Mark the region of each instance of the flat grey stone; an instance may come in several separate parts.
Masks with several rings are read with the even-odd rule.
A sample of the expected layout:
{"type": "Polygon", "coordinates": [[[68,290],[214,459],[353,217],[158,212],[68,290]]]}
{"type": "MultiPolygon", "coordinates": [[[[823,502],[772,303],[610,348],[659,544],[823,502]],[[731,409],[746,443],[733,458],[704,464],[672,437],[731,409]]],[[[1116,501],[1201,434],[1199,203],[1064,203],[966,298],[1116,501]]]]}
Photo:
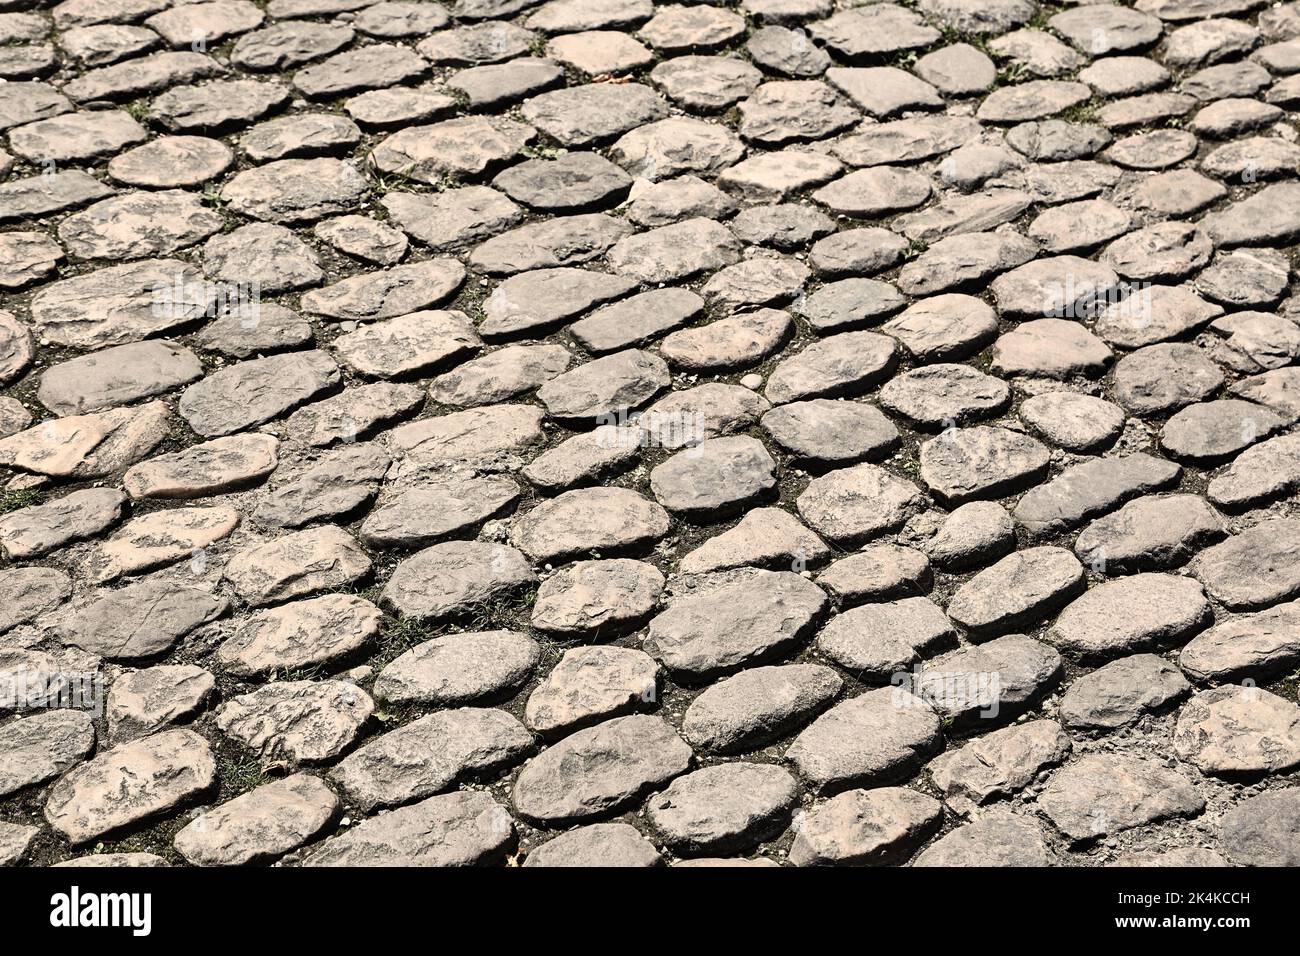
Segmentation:
{"type": "Polygon", "coordinates": [[[971,647],[954,650],[922,665],[914,683],[914,690],[942,717],[960,727],[968,727],[995,722],[1008,722],[1035,705],[1058,683],[1062,672],[1061,656],[1048,646],[1023,635],[1011,634],[971,647]]]}
{"type": "Polygon", "coordinates": [[[872,464],[861,464],[833,471],[812,480],[796,501],[799,512],[812,528],[824,537],[838,544],[857,544],[899,527],[921,508],[924,499],[919,489],[912,483],[872,464]]]}
{"type": "Polygon", "coordinates": [[[856,786],[877,787],[905,779],[913,774],[923,762],[942,748],[940,719],[926,702],[901,688],[887,687],[868,691],[832,707],[797,736],[786,752],[786,759],[793,764],[802,779],[815,792],[828,793],[856,786]]]}
{"type": "Polygon", "coordinates": [[[435,796],[409,806],[379,814],[338,835],[305,851],[301,859],[303,866],[357,867],[368,866],[463,867],[485,865],[501,861],[515,841],[514,824],[508,811],[485,792],[468,791],[435,796]]]}
{"type": "Polygon", "coordinates": [[[840,559],[818,575],[815,581],[838,598],[847,606],[867,601],[887,600],[910,595],[919,595],[929,591],[932,579],[930,563],[925,554],[913,548],[890,544],[880,544],[866,547],[855,553],[840,559]]]}
{"type": "Polygon", "coordinates": [[[1129,829],[1172,818],[1194,816],[1205,807],[1205,801],[1186,776],[1157,762],[1132,756],[1113,754],[1087,754],[1054,774],[1039,798],[1038,805],[1057,828],[1074,842],[1086,842],[1129,829]]]}
{"type": "Polygon", "coordinates": [[[647,817],[669,847],[685,856],[741,851],[783,831],[800,795],[794,778],[783,768],[769,764],[735,762],[706,767],[677,778],[664,790],[647,800],[647,817]]]}
{"type": "Polygon", "coordinates": [[[529,729],[546,737],[555,738],[638,710],[649,709],[657,698],[659,665],[644,652],[630,648],[596,645],[567,649],[549,673],[529,695],[524,711],[524,722],[529,729]]]}
{"type": "Polygon", "coordinates": [[[1224,521],[1204,499],[1191,494],[1175,494],[1166,496],[1146,496],[1130,502],[1118,510],[1093,521],[1077,536],[1075,550],[1081,560],[1097,571],[1112,575],[1173,568],[1185,563],[1195,552],[1225,536],[1227,531],[1224,521]]]}
{"type": "Polygon", "coordinates": [[[75,609],[58,630],[59,640],[111,660],[128,661],[151,658],[167,652],[184,636],[223,615],[230,605],[226,599],[208,590],[158,578],[150,578],[102,594],[75,609]]]}
{"type": "Polygon", "coordinates": [[[167,731],[105,751],[64,776],[51,790],[44,809],[48,824],[73,844],[84,844],[96,838],[159,815],[209,790],[217,782],[216,765],[209,743],[193,731],[180,729],[167,731]]]}
{"type": "Polygon", "coordinates": [[[374,711],[373,700],[354,684],[336,680],[318,681],[303,680],[276,682],[227,700],[214,712],[216,726],[225,736],[264,760],[281,760],[293,764],[330,762],[352,746],[374,711]]]}
{"type": "Polygon", "coordinates": [[[537,580],[522,553],[506,546],[477,542],[448,542],[427,548],[400,562],[394,570],[381,595],[381,602],[408,617],[439,619],[465,613],[476,605],[511,594],[537,580]]]}
{"type": "Polygon", "coordinates": [[[1054,547],[1031,547],[1011,554],[979,573],[958,588],[946,609],[949,617],[975,635],[980,636],[1002,633],[1040,620],[1066,604],[1085,590],[1084,569],[1069,551],[1054,547]]]}
{"type": "Polygon", "coordinates": [[[374,696],[383,702],[399,706],[411,705],[460,706],[502,698],[522,685],[540,661],[541,649],[535,641],[523,634],[505,629],[451,634],[422,643],[401,655],[380,672],[373,686],[374,696]]]}
{"type": "Polygon", "coordinates": [[[517,812],[526,819],[549,823],[578,821],[617,811],[639,800],[648,791],[662,786],[689,769],[693,760],[690,748],[663,720],[645,714],[617,718],[575,733],[548,748],[526,764],[514,782],[511,799],[517,812]]]}
{"type": "Polygon", "coordinates": [[[818,647],[825,655],[851,672],[866,684],[884,684],[898,674],[903,673],[923,657],[956,643],[956,632],[941,609],[927,598],[915,597],[891,602],[865,605],[839,613],[817,635],[818,647]]]}
{"type": "Polygon", "coordinates": [[[915,427],[927,429],[945,429],[992,416],[1005,408],[1010,399],[1010,390],[1004,382],[969,366],[943,363],[925,366],[896,375],[880,388],[880,402],[888,410],[902,417],[915,427]]]}
{"type": "Polygon", "coordinates": [[[1039,719],[995,730],[978,737],[959,749],[951,749],[933,760],[928,767],[933,781],[949,802],[966,801],[979,805],[1018,793],[1031,784],[1043,770],[1063,762],[1072,750],[1070,738],[1055,721],[1039,719]]]}
{"type": "Polygon", "coordinates": [[[244,676],[267,676],[279,671],[289,671],[336,662],[356,653],[378,635],[381,615],[378,609],[368,601],[351,595],[338,594],[292,602],[255,613],[241,622],[231,637],[217,650],[216,659],[226,672],[244,676]]]}
{"type": "Polygon", "coordinates": [[[1068,467],[1051,480],[1031,490],[1022,497],[1013,512],[1017,522],[1034,537],[1043,537],[1076,527],[1087,520],[1104,514],[1138,496],[1168,487],[1176,483],[1181,473],[1179,465],[1143,453],[1110,458],[1093,458],[1068,467]]]}
{"type": "Polygon", "coordinates": [[[1300,708],[1293,702],[1256,687],[1225,686],[1195,694],[1181,709],[1173,737],[1174,749],[1180,759],[1193,763],[1206,774],[1223,777],[1257,777],[1261,775],[1283,773],[1300,764],[1300,708]]]}
{"type": "Polygon", "coordinates": [[[653,565],[629,559],[578,562],[563,569],[547,579],[539,589],[531,614],[531,625],[550,634],[568,637],[589,636],[604,636],[625,630],[644,620],[658,605],[664,582],[663,576],[653,565]]]}
{"type": "Polygon", "coordinates": [[[252,544],[237,550],[226,563],[223,577],[243,600],[252,606],[261,606],[347,585],[365,576],[371,570],[372,562],[352,536],[337,526],[326,525],[290,533],[261,544],[252,544]]]}
{"type": "Polygon", "coordinates": [[[523,866],[528,867],[618,867],[641,868],[658,866],[662,861],[658,850],[635,828],[625,823],[597,823],[567,831],[530,850],[523,866]]]}
{"type": "Polygon", "coordinates": [[[312,351],[274,356],[239,363],[214,372],[185,390],[178,404],[179,411],[195,432],[207,438],[226,435],[252,427],[278,417],[333,389],[342,379],[333,360],[323,352],[312,351]]]}
{"type": "Polygon", "coordinates": [[[308,774],[297,774],[258,787],[197,817],[174,837],[174,847],[189,863],[201,866],[243,865],[271,860],[299,847],[327,829],[341,811],[339,800],[323,781],[308,774]]]}
{"type": "Polygon", "coordinates": [[[96,738],[95,728],[88,714],[76,710],[57,709],[38,713],[0,725],[0,795],[8,797],[26,788],[40,784],[62,774],[88,756],[94,747],[96,738]]]}
{"type": "Polygon", "coordinates": [[[746,569],[719,573],[691,581],[693,588],[679,590],[668,602],[667,608],[652,619],[642,646],[678,678],[693,682],[729,674],[749,665],[766,662],[797,646],[811,631],[827,604],[826,595],[815,585],[793,572],[746,569]]]}
{"type": "Polygon", "coordinates": [[[144,737],[182,722],[194,716],[204,707],[216,687],[216,679],[211,673],[197,666],[187,664],[167,665],[163,664],[134,670],[116,677],[111,686],[105,710],[110,738],[117,743],[144,737]]]}
{"type": "Polygon", "coordinates": [[[1046,473],[1049,461],[1048,451],[1033,438],[1000,427],[976,426],[967,428],[953,428],[920,445],[920,478],[940,501],[953,505],[973,500],[1002,497],[1036,482],[1046,473]]]}
{"type": "Polygon", "coordinates": [[[1043,826],[1032,819],[1001,809],[996,809],[946,834],[917,856],[913,865],[919,867],[960,867],[981,866],[1044,867],[1052,865],[1052,857],[1046,843],[1043,826]]]}
{"type": "Polygon", "coordinates": [[[1048,442],[1070,451],[1082,453],[1099,451],[1113,444],[1121,434],[1126,420],[1124,412],[1120,407],[1098,397],[1065,391],[1037,394],[1023,402],[1019,410],[1020,418],[1048,442]]]}
{"type": "Polygon", "coordinates": [[[351,802],[368,811],[400,805],[439,793],[466,781],[491,778],[504,769],[521,761],[534,747],[532,737],[516,719],[504,711],[488,708],[458,708],[427,715],[367,741],[337,764],[329,775],[351,802]]]}
{"type": "Polygon", "coordinates": [[[1238,864],[1260,866],[1292,866],[1300,856],[1300,846],[1295,837],[1300,830],[1300,789],[1288,788],[1263,793],[1243,801],[1227,812],[1220,823],[1221,843],[1227,857],[1238,864]]]}
{"type": "Polygon", "coordinates": [[[1232,610],[1255,610],[1289,599],[1300,593],[1300,522],[1287,518],[1269,518],[1201,552],[1191,563],[1192,573],[1204,584],[1208,593],[1232,610]]]}
{"type": "Polygon", "coordinates": [[[692,701],[683,718],[682,732],[690,743],[703,751],[726,754],[746,751],[765,744],[802,727],[832,702],[842,689],[843,681],[833,669],[815,664],[793,664],[748,668],[711,686],[692,701]]]}
{"type": "Polygon", "coordinates": [[[280,476],[280,483],[260,501],[253,513],[254,518],[265,526],[295,529],[318,519],[347,515],[373,498],[391,461],[382,448],[372,442],[344,445],[315,459],[309,459],[301,470],[280,476]]]}
{"type": "Polygon", "coordinates": [[[790,861],[797,866],[840,866],[887,865],[901,863],[941,826],[943,813],[942,805],[932,798],[916,791],[900,787],[885,787],[867,790],[851,790],[831,798],[804,818],[790,850],[790,861]]]}
{"type": "Polygon", "coordinates": [[[0,546],[11,560],[23,560],[41,556],[72,542],[94,537],[110,528],[121,518],[126,497],[120,490],[109,488],[89,488],[72,492],[50,502],[16,510],[0,517],[0,546]]]}
{"type": "Polygon", "coordinates": [[[1152,654],[1136,654],[1128,657],[1123,657],[1081,677],[1069,686],[1061,701],[1061,719],[1067,727],[1088,730],[1113,730],[1134,723],[1144,715],[1158,713],[1172,705],[1190,692],[1191,686],[1174,665],[1152,654]]]}

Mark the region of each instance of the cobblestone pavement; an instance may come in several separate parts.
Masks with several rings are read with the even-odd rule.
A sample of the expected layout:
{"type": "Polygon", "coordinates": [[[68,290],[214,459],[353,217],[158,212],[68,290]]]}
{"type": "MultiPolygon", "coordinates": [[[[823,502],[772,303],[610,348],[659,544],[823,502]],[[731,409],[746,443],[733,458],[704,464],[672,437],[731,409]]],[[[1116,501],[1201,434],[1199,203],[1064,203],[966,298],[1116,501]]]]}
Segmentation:
{"type": "Polygon", "coordinates": [[[779,0],[693,6],[637,0],[211,0],[69,0],[50,7],[0,0],[0,308],[0,547],[0,863],[293,864],[1256,864],[1300,862],[1300,508],[1300,303],[1290,287],[1300,220],[1300,4],[1237,0],[1139,0],[1135,5],[948,0],[864,4],[779,0]]]}

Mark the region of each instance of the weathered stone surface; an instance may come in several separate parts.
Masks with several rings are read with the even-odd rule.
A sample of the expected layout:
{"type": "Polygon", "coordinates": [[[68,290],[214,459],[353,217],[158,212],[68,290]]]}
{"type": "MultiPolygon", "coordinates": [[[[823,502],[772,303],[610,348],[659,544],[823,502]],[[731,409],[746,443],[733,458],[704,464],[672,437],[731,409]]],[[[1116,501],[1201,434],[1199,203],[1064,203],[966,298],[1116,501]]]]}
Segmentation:
{"type": "Polygon", "coordinates": [[[940,719],[928,703],[900,687],[871,690],[832,707],[795,738],[785,755],[807,785],[816,792],[832,792],[859,785],[878,786],[904,779],[941,748],[940,719]]]}
{"type": "Polygon", "coordinates": [[[338,337],[332,344],[340,359],[350,368],[364,375],[382,378],[407,377],[445,367],[477,351],[483,343],[468,317],[457,311],[430,310],[410,313],[362,327],[338,337]]]}
{"type": "Polygon", "coordinates": [[[1045,841],[1043,827],[1031,818],[1014,814],[1008,810],[996,809],[946,834],[917,856],[913,865],[920,867],[967,867],[971,866],[1004,867],[1043,867],[1052,865],[1052,857],[1045,841]]]}
{"type": "Polygon", "coordinates": [[[540,563],[592,552],[642,548],[661,538],[668,531],[668,517],[663,508],[630,489],[608,488],[573,490],[538,505],[516,521],[511,533],[512,539],[523,552],[540,563]]]}
{"type": "Polygon", "coordinates": [[[810,632],[827,603],[826,595],[815,585],[793,572],[748,569],[719,573],[692,581],[693,588],[675,594],[664,611],[651,620],[643,647],[673,674],[691,682],[729,674],[750,664],[765,662],[797,646],[810,632]]]}
{"type": "Polygon", "coordinates": [[[11,560],[22,560],[41,556],[74,541],[95,537],[116,523],[122,515],[126,497],[119,490],[108,488],[90,488],[72,492],[46,504],[19,509],[0,518],[0,545],[11,560]]]}
{"type": "Polygon", "coordinates": [[[194,445],[181,452],[159,456],[134,466],[123,475],[123,486],[132,498],[191,499],[232,491],[255,484],[277,468],[279,441],[271,435],[251,434],[225,437],[194,445]]]}
{"type": "Polygon", "coordinates": [[[334,525],[290,533],[263,544],[250,545],[235,552],[226,565],[223,576],[244,601],[257,607],[349,584],[370,572],[371,560],[349,534],[334,525]]]}
{"type": "Polygon", "coordinates": [[[1131,455],[1091,459],[1069,467],[1048,482],[1033,489],[1023,496],[1013,512],[1018,523],[1035,537],[1045,536],[1075,527],[1087,519],[1099,516],[1134,498],[1166,487],[1176,482],[1182,472],[1178,465],[1144,453],[1136,453],[1131,455]]]}
{"type": "Polygon", "coordinates": [[[134,660],[154,657],[165,652],[188,633],[219,618],[228,608],[227,600],[209,590],[159,578],[149,578],[106,593],[77,608],[58,629],[60,640],[112,660],[134,660]]]}
{"type": "Polygon", "coordinates": [[[668,368],[660,357],[640,350],[630,349],[597,359],[552,378],[538,389],[537,396],[551,416],[564,420],[592,420],[623,414],[642,405],[669,384],[668,368]]]}
{"type": "Polygon", "coordinates": [[[977,646],[955,650],[922,666],[914,682],[914,690],[940,715],[960,726],[978,725],[982,722],[1007,722],[1035,704],[1053,688],[1061,676],[1061,656],[1046,645],[1022,635],[1007,635],[977,646]]]}
{"type": "Polygon", "coordinates": [[[1094,569],[1109,574],[1126,574],[1142,570],[1161,570],[1182,565],[1199,549],[1227,535],[1226,527],[1219,514],[1198,495],[1176,494],[1162,497],[1151,496],[1140,498],[1088,525],[1076,539],[1075,550],[1081,560],[1094,569]]]}
{"type": "Polygon", "coordinates": [[[804,819],[789,853],[791,862],[798,866],[843,865],[847,866],[886,865],[902,862],[938,828],[942,821],[942,804],[923,794],[897,786],[869,790],[851,790],[828,800],[804,819]]]}
{"type": "Polygon", "coordinates": [[[523,865],[527,867],[618,867],[641,868],[658,866],[661,861],[660,855],[653,845],[633,827],[624,823],[597,823],[567,831],[530,851],[523,865]]]}
{"type": "Polygon", "coordinates": [[[1289,518],[1273,518],[1259,523],[1200,553],[1191,564],[1192,573],[1204,584],[1209,594],[1233,610],[1254,610],[1291,598],[1300,591],[1300,524],[1289,518]]]}
{"type": "Polygon", "coordinates": [[[83,760],[94,748],[96,736],[93,723],[87,713],[71,710],[50,710],[0,725],[0,795],[7,797],[24,789],[54,778],[83,760]]]}
{"type": "Polygon", "coordinates": [[[269,527],[298,528],[317,519],[348,515],[375,496],[381,479],[392,461],[380,446],[374,443],[357,443],[345,445],[316,459],[314,464],[290,476],[262,498],[252,515],[258,522],[269,527]]]}
{"type": "Polygon", "coordinates": [[[874,465],[863,464],[831,472],[812,481],[796,501],[800,513],[816,532],[837,543],[856,544],[898,527],[921,507],[923,496],[914,484],[874,465]]]}
{"type": "Polygon", "coordinates": [[[374,695],[382,701],[397,705],[418,704],[452,706],[500,698],[519,687],[529,676],[540,659],[541,652],[537,643],[525,635],[511,631],[500,630],[454,634],[428,641],[401,655],[381,671],[374,684],[374,695]]]}
{"type": "Polygon", "coordinates": [[[331,780],[337,784],[350,801],[367,810],[395,806],[445,791],[461,782],[495,776],[497,772],[523,759],[533,748],[532,737],[517,720],[504,711],[487,708],[460,708],[427,715],[372,739],[342,760],[330,773],[331,780]]]}
{"type": "Polygon", "coordinates": [[[283,159],[239,173],[223,187],[221,194],[233,210],[256,219],[277,223],[311,222],[336,214],[350,212],[358,206],[367,189],[366,180],[355,167],[335,159],[283,159]]]}
{"type": "Polygon", "coordinates": [[[1108,658],[1143,650],[1164,648],[1181,643],[1212,622],[1212,613],[1199,583],[1191,578],[1165,574],[1142,573],[1099,584],[1067,606],[1046,634],[1047,640],[1070,656],[1092,660],[1108,658]]]}
{"type": "Polygon", "coordinates": [[[148,455],[166,436],[171,413],[163,402],[151,402],[145,405],[53,420],[24,430],[0,440],[0,463],[19,470],[57,478],[96,478],[116,473],[148,455]]]}
{"type": "Polygon", "coordinates": [[[929,590],[931,582],[930,563],[923,553],[912,548],[888,544],[880,544],[863,548],[854,554],[839,560],[816,577],[817,582],[836,596],[846,605],[922,594],[929,590]]]}
{"type": "Polygon", "coordinates": [[[992,308],[981,300],[965,294],[951,293],[923,299],[903,311],[900,315],[881,326],[882,331],[899,339],[910,353],[923,363],[963,359],[970,356],[996,338],[998,330],[997,318],[992,308]]]}
{"type": "Polygon", "coordinates": [[[106,708],[109,736],[117,743],[146,736],[186,720],[201,710],[215,689],[216,681],[211,673],[194,665],[178,664],[153,666],[132,671],[116,678],[110,689],[106,708]]]}
{"type": "Polygon", "coordinates": [[[435,796],[406,807],[379,814],[305,852],[301,860],[304,866],[405,866],[458,867],[484,865],[500,861],[515,842],[514,826],[509,812],[486,793],[469,791],[435,796]]]}
{"type": "Polygon", "coordinates": [[[683,718],[682,731],[688,741],[705,752],[732,753],[748,750],[784,736],[811,720],[837,697],[843,685],[842,679],[830,668],[812,664],[796,664],[749,668],[708,688],[691,703],[683,718]]]}
{"type": "Polygon", "coordinates": [[[1181,759],[1191,762],[1208,774],[1227,777],[1256,776],[1287,771],[1300,764],[1300,706],[1257,687],[1226,686],[1194,695],[1181,709],[1173,739],[1175,751],[1181,759]]]}
{"type": "Polygon", "coordinates": [[[1085,575],[1082,567],[1069,551],[1054,547],[1034,547],[1015,552],[975,576],[957,590],[947,608],[949,617],[975,635],[995,634],[1040,620],[1082,593],[1085,586],[1085,575]]]}
{"type": "Polygon", "coordinates": [[[297,774],[256,788],[199,816],[180,831],[174,839],[175,848],[189,863],[200,866],[243,865],[273,859],[306,843],[325,830],[339,814],[341,807],[338,799],[323,781],[308,774],[297,774]]]}
{"type": "Polygon", "coordinates": [[[522,553],[506,546],[479,542],[449,542],[427,548],[398,563],[381,594],[381,602],[409,617],[439,619],[467,612],[476,605],[507,595],[535,582],[536,578],[522,553]]]}
{"type": "Polygon", "coordinates": [[[415,472],[430,467],[461,465],[497,470],[503,465],[508,466],[522,452],[542,442],[542,411],[534,406],[515,404],[503,404],[420,419],[395,428],[384,435],[395,459],[415,472]]]}
{"type": "Polygon", "coordinates": [[[216,659],[227,672],[245,676],[260,676],[333,662],[353,654],[379,633],[380,611],[368,601],[349,595],[327,595],[323,597],[292,602],[256,613],[242,622],[231,637],[217,650],[216,659]]]}
{"type": "Polygon", "coordinates": [[[950,750],[933,760],[928,767],[933,781],[950,802],[965,800],[975,804],[984,804],[1019,792],[1032,783],[1043,770],[1064,761],[1073,747],[1069,738],[1058,724],[1049,720],[1036,720],[993,731],[956,750],[950,750]]]}
{"type": "Polygon", "coordinates": [[[647,817],[674,852],[690,855],[737,851],[747,848],[784,829],[798,798],[798,787],[789,772],[775,765],[737,762],[702,768],[677,779],[647,802],[647,817]]]}
{"type": "Polygon", "coordinates": [[[284,414],[334,388],[340,381],[341,375],[333,360],[323,352],[313,351],[274,356],[242,362],[215,372],[188,388],[183,394],[178,405],[179,411],[196,433],[207,437],[222,436],[258,425],[284,414]]]}
{"type": "Polygon", "coordinates": [[[54,365],[42,374],[37,396],[43,405],[60,415],[77,415],[119,405],[165,393],[202,377],[202,368],[197,357],[187,349],[166,341],[150,341],[114,347],[54,365]]]}
{"type": "Polygon", "coordinates": [[[1152,761],[1131,756],[1088,754],[1053,775],[1037,804],[1059,830],[1075,842],[1090,841],[1131,828],[1171,818],[1196,815],[1205,807],[1205,801],[1183,774],[1152,761]]]}
{"type": "Polygon", "coordinates": [[[920,451],[920,478],[940,501],[953,505],[973,500],[1001,497],[1035,483],[1045,474],[1049,463],[1049,454],[1044,446],[1032,438],[1003,428],[988,426],[977,426],[968,428],[952,428],[941,435],[922,444],[920,451]]]}
{"type": "Polygon", "coordinates": [[[625,630],[643,620],[657,607],[664,582],[662,574],[650,564],[629,559],[577,562],[547,579],[538,591],[531,615],[532,626],[553,634],[572,637],[592,635],[601,636],[625,630]]]}
{"type": "Polygon", "coordinates": [[[594,307],[625,296],[637,287],[631,280],[583,269],[561,267],[535,270],[514,275],[502,282],[483,304],[484,320],[479,326],[479,333],[489,337],[514,337],[526,333],[541,333],[594,307]]]}
{"type": "Polygon", "coordinates": [[[1179,667],[1197,683],[1221,683],[1250,679],[1261,681],[1270,678],[1292,666],[1300,656],[1300,642],[1296,638],[1295,624],[1300,617],[1300,607],[1293,601],[1257,613],[1234,616],[1203,631],[1185,645],[1178,658],[1179,667]]]}
{"type": "Polygon", "coordinates": [[[216,781],[216,764],[208,743],[196,733],[184,729],[168,731],[110,749],[67,774],[52,788],[45,807],[46,819],[54,829],[74,844],[80,844],[168,811],[210,789],[216,781]]]}
{"type": "Polygon", "coordinates": [[[230,507],[207,507],[179,508],[156,512],[132,519],[108,539],[94,547],[87,562],[87,569],[94,581],[101,583],[165,566],[184,559],[206,562],[205,550],[228,537],[240,523],[240,515],[230,507]]]}
{"type": "Polygon", "coordinates": [[[708,439],[679,452],[650,473],[651,489],[659,503],[675,514],[697,517],[724,515],[768,494],[775,488],[774,461],[760,442],[745,435],[708,439]]]}
{"type": "Polygon", "coordinates": [[[529,729],[546,737],[557,737],[639,709],[648,709],[657,695],[659,666],[649,655],[634,649],[615,646],[585,646],[567,650],[549,674],[531,693],[525,705],[524,722],[529,729]]]}
{"type": "Polygon", "coordinates": [[[215,711],[216,726],[223,734],[266,761],[280,760],[292,763],[318,763],[332,760],[350,747],[373,712],[374,704],[370,697],[355,685],[340,681],[278,681],[230,699],[215,711]]]}
{"type": "Polygon", "coordinates": [[[846,611],[833,618],[819,633],[817,639],[818,648],[829,658],[847,669],[865,684],[881,684],[889,682],[894,675],[904,672],[920,659],[956,642],[956,632],[941,609],[927,598],[915,597],[892,602],[866,605],[846,611]]]}
{"type": "Polygon", "coordinates": [[[110,266],[53,283],[39,290],[31,301],[31,318],[38,334],[54,343],[81,348],[99,348],[147,339],[200,318],[209,310],[215,299],[215,290],[207,288],[196,268],[175,259],[151,259],[119,266],[110,266]]]}
{"type": "Polygon", "coordinates": [[[638,800],[647,791],[661,786],[689,770],[692,762],[691,748],[662,720],[645,714],[617,718],[575,733],[548,748],[527,763],[514,782],[512,801],[517,812],[526,819],[549,823],[577,821],[616,811],[638,800]]]}
{"type": "Polygon", "coordinates": [[[1260,439],[1268,436],[1283,426],[1285,420],[1272,410],[1237,399],[1220,399],[1189,406],[1174,414],[1166,423],[1160,434],[1160,445],[1172,457],[1195,464],[1208,465],[1227,460],[1260,439]]]}
{"type": "Polygon", "coordinates": [[[787,512],[778,508],[756,508],[748,513],[735,527],[714,537],[683,557],[678,570],[684,574],[703,573],[749,566],[753,567],[802,566],[823,561],[831,552],[822,541],[787,512]]]}
{"type": "Polygon", "coordinates": [[[1243,801],[1225,814],[1220,825],[1222,844],[1225,853],[1234,863],[1259,866],[1292,866],[1300,856],[1300,848],[1296,840],[1297,823],[1300,819],[1300,789],[1289,788],[1263,793],[1243,801]]]}
{"type": "Polygon", "coordinates": [[[814,399],[784,405],[763,415],[761,425],[777,443],[800,458],[812,461],[841,464],[849,464],[865,459],[878,459],[897,446],[900,433],[886,415],[867,403],[814,399]]]}
{"type": "Polygon", "coordinates": [[[733,264],[740,259],[740,243],[724,226],[710,219],[695,218],[620,239],[609,252],[608,259],[615,272],[646,283],[661,283],[687,279],[702,272],[733,264]]]}
{"type": "Polygon", "coordinates": [[[1062,699],[1060,709],[1061,719],[1068,728],[1089,730],[1113,730],[1133,723],[1148,713],[1157,713],[1171,706],[1190,692],[1191,686],[1175,666],[1152,654],[1137,654],[1123,657],[1080,678],[1070,685],[1062,699]]]}

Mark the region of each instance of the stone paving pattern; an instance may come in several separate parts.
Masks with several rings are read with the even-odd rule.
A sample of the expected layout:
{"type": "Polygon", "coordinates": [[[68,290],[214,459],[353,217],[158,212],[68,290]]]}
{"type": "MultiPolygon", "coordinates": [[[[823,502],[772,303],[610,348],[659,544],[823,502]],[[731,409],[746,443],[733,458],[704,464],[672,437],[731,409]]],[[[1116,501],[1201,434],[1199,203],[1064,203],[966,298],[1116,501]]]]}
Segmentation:
{"type": "Polygon", "coordinates": [[[1300,3],[1224,0],[1084,4],[1007,0],[755,0],[699,6],[636,0],[204,0],[0,0],[0,479],[0,863],[172,865],[1160,865],[1300,863],[1300,432],[1300,302],[1291,289],[1300,220],[1300,3]],[[102,711],[31,707],[99,673],[102,711]]]}

